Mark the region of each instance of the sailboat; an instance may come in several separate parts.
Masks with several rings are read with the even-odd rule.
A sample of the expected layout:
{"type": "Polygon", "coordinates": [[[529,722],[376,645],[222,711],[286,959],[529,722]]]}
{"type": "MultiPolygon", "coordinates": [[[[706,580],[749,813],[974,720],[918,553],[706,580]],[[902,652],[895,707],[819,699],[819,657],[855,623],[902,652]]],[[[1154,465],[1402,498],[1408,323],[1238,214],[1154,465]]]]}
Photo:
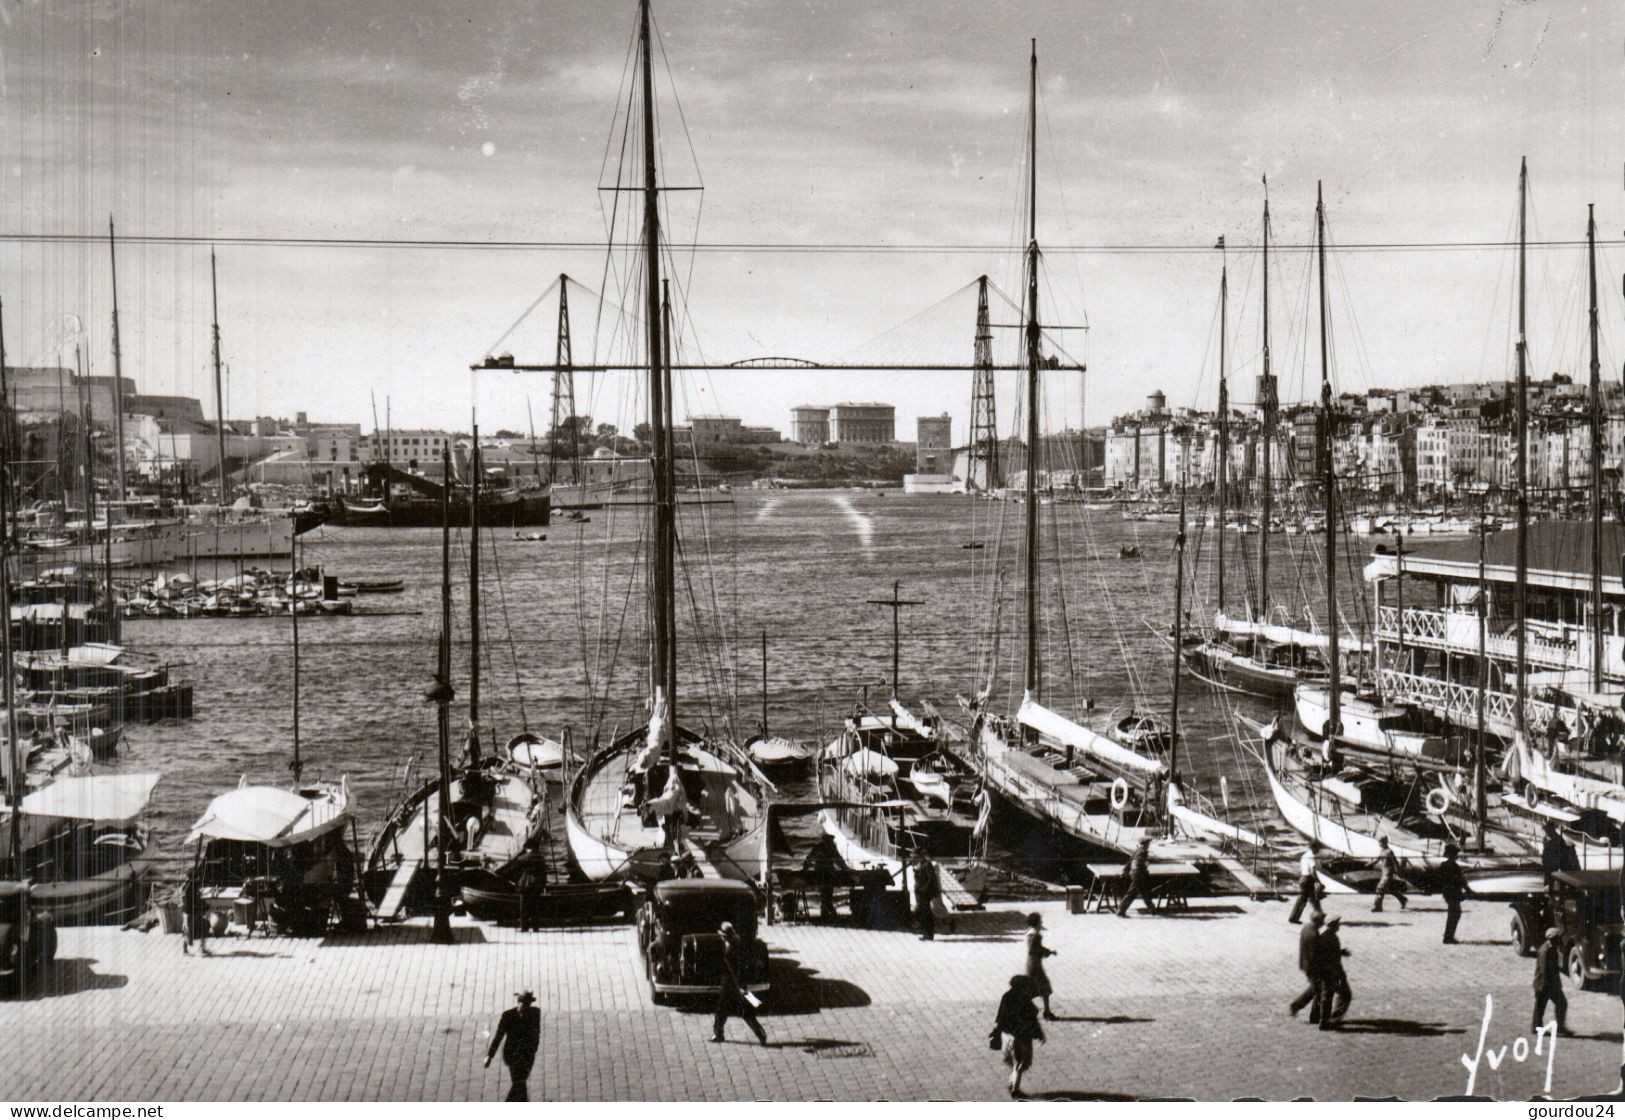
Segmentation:
{"type": "Polygon", "coordinates": [[[245,774],[236,788],[213,799],[189,832],[187,843],[195,846],[190,876],[217,926],[224,928],[234,917],[252,927],[264,918],[273,919],[279,929],[301,935],[323,934],[334,919],[345,920],[356,885],[355,859],[346,829],[354,830],[353,804],[347,774],[337,783],[305,780],[300,738],[300,656],[298,611],[290,608],[293,657],[293,730],[290,786],[250,785],[245,774]]]}
{"type": "MultiPolygon", "coordinates": [[[[1269,572],[1274,493],[1274,444],[1278,423],[1277,379],[1272,372],[1269,299],[1270,210],[1266,193],[1262,222],[1262,371],[1258,380],[1262,443],[1259,519],[1257,525],[1257,603],[1248,602],[1244,614],[1235,617],[1227,612],[1225,556],[1225,538],[1229,528],[1230,405],[1225,357],[1227,283],[1221,283],[1221,350],[1218,395],[1218,451],[1216,485],[1216,605],[1212,630],[1188,642],[1184,660],[1195,676],[1216,688],[1276,700],[1290,699],[1298,683],[1326,679],[1326,635],[1282,621],[1272,621],[1269,572]]],[[[1239,528],[1251,528],[1245,520],[1239,528]]]]}
{"type": "MultiPolygon", "coordinates": [[[[1278,719],[1265,726],[1237,717],[1259,737],[1256,749],[1281,816],[1292,829],[1342,855],[1370,861],[1380,853],[1379,837],[1387,837],[1396,855],[1426,864],[1443,860],[1445,845],[1465,837],[1445,813],[1460,772],[1454,743],[1388,725],[1389,711],[1380,701],[1348,693],[1340,686],[1340,632],[1336,589],[1337,525],[1337,485],[1332,449],[1335,416],[1331,381],[1325,281],[1325,207],[1317,184],[1316,232],[1321,380],[1320,415],[1320,471],[1324,500],[1328,684],[1299,686],[1295,698],[1299,722],[1318,742],[1295,742],[1281,731],[1278,719]],[[1443,807],[1424,779],[1437,775],[1443,807]]],[[[1530,855],[1527,845],[1501,829],[1483,829],[1478,865],[1524,866],[1530,855]]]]}
{"type": "MultiPolygon", "coordinates": [[[[478,876],[476,887],[513,889],[504,877],[531,856],[543,834],[546,798],[545,782],[537,765],[518,766],[510,755],[482,756],[480,719],[479,518],[477,453],[478,427],[474,425],[473,501],[466,505],[470,518],[470,602],[469,730],[463,759],[454,766],[449,757],[449,732],[443,727],[438,730],[439,767],[396,805],[372,842],[365,868],[366,889],[379,920],[390,921],[433,909],[438,897],[448,897],[478,876]]],[[[442,492],[442,570],[439,680],[432,696],[441,709],[440,724],[446,724],[445,710],[450,701],[450,640],[451,618],[450,529],[452,510],[447,492],[442,492]]],[[[451,451],[444,451],[443,466],[450,471],[451,451]]],[[[542,761],[527,752],[526,763],[542,761]]]]}
{"type": "Polygon", "coordinates": [[[1192,861],[1210,867],[1226,858],[1207,841],[1171,827],[1166,816],[1173,776],[1168,764],[1080,724],[1043,704],[1039,636],[1039,565],[1041,505],[1038,488],[1040,372],[1046,367],[1038,305],[1040,256],[1036,217],[1036,125],[1037,58],[1034,40],[1030,62],[1028,153],[1028,242],[1025,254],[1026,441],[1029,450],[1022,507],[1025,526],[1025,619],[1024,696],[1013,718],[986,711],[986,691],[971,707],[973,721],[968,755],[989,790],[1004,804],[1061,843],[1065,857],[1124,856],[1134,852],[1142,839],[1150,841],[1156,859],[1192,861]]]}
{"type": "Polygon", "coordinates": [[[643,186],[642,279],[646,285],[643,327],[646,337],[653,502],[647,507],[651,530],[646,534],[651,648],[647,718],[591,755],[571,780],[566,799],[566,828],[576,867],[593,880],[621,879],[633,874],[659,875],[667,865],[691,864],[702,873],[752,881],[760,879],[766,864],[768,782],[739,747],[721,737],[705,737],[683,726],[677,634],[677,504],[670,362],[672,323],[669,296],[662,278],[660,193],[655,126],[649,1],[640,0],[636,92],[641,94],[643,186]]]}

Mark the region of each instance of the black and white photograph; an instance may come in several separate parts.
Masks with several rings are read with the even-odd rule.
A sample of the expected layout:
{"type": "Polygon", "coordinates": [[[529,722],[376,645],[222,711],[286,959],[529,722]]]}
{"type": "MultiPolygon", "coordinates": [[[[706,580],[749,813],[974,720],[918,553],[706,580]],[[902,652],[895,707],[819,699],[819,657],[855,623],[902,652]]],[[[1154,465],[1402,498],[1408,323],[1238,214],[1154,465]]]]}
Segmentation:
{"type": "Polygon", "coordinates": [[[0,0],[0,1084],[13,1116],[147,1120],[257,1102],[1019,1102],[1523,1102],[1529,1114],[1610,1117],[1625,1085],[1625,7],[1588,0],[1169,0],[176,0],[0,0]]]}

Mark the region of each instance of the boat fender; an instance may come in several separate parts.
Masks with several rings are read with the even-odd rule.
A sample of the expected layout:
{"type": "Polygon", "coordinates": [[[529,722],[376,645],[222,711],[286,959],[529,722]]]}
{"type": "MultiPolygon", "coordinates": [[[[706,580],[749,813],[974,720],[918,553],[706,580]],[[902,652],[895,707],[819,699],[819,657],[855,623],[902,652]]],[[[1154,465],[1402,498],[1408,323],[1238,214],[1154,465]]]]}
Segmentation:
{"type": "Polygon", "coordinates": [[[1118,811],[1127,807],[1129,799],[1129,785],[1123,778],[1119,777],[1112,782],[1110,793],[1111,806],[1118,811]]]}
{"type": "Polygon", "coordinates": [[[1441,816],[1450,808],[1451,798],[1447,790],[1441,787],[1436,787],[1430,790],[1425,799],[1425,809],[1429,816],[1437,817],[1441,816]]]}

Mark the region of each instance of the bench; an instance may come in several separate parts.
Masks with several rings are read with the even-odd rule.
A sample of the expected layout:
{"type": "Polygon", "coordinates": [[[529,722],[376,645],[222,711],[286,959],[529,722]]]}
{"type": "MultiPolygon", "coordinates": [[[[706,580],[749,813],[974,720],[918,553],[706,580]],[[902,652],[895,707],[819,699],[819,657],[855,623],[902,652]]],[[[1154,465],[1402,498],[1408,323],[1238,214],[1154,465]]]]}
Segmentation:
{"type": "MultiPolygon", "coordinates": [[[[1195,865],[1180,861],[1154,861],[1147,866],[1152,888],[1145,903],[1153,910],[1184,909],[1188,906],[1191,888],[1200,881],[1201,872],[1195,865]]],[[[1085,865],[1091,878],[1078,903],[1068,903],[1077,912],[1103,912],[1116,909],[1128,884],[1127,865],[1115,863],[1089,863],[1085,865]]]]}

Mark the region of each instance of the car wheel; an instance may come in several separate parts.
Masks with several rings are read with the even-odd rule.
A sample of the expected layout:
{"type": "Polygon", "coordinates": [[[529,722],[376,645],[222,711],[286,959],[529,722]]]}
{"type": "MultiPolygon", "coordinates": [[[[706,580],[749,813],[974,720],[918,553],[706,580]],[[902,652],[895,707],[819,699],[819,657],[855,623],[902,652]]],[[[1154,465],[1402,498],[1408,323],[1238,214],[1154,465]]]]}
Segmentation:
{"type": "Polygon", "coordinates": [[[1514,950],[1520,957],[1527,957],[1532,955],[1533,947],[1530,930],[1525,916],[1520,912],[1514,912],[1510,924],[1510,931],[1514,950]]]}
{"type": "Polygon", "coordinates": [[[671,1002],[671,997],[664,993],[657,991],[655,983],[652,977],[649,980],[649,991],[651,1002],[656,1006],[668,1006],[671,1002]]]}
{"type": "Polygon", "coordinates": [[[19,992],[22,967],[22,956],[20,944],[15,932],[11,926],[0,926],[0,993],[7,995],[15,995],[19,992]]]}
{"type": "Polygon", "coordinates": [[[1570,948],[1567,959],[1569,975],[1578,989],[1583,990],[1587,987],[1587,978],[1584,951],[1580,945],[1575,945],[1570,948]]]}

